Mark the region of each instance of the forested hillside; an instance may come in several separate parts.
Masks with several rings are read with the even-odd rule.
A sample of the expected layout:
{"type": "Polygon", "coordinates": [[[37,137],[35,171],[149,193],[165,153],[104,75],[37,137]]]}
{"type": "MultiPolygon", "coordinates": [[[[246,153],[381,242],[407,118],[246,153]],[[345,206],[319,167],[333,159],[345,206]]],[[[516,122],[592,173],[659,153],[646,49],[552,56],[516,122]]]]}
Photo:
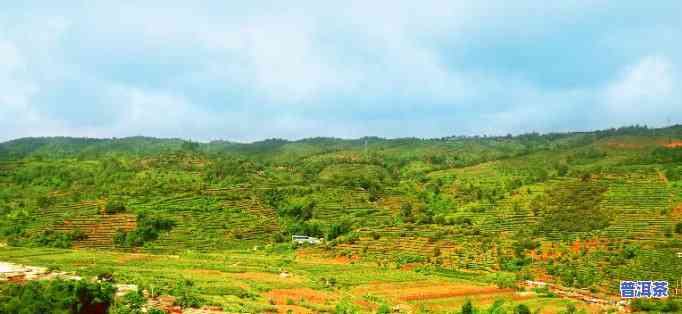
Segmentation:
{"type": "Polygon", "coordinates": [[[0,144],[0,239],[11,246],[99,249],[155,253],[212,252],[289,242],[293,233],[326,238],[324,244],[309,249],[316,253],[403,264],[428,265],[432,271],[445,273],[453,271],[484,273],[501,271],[516,274],[517,278],[543,280],[569,286],[617,294],[619,280],[658,279],[676,284],[682,274],[677,252],[682,252],[682,136],[682,125],[659,129],[632,127],[592,132],[494,137],[455,137],[436,139],[399,139],[365,138],[354,140],[315,138],[293,141],[274,139],[247,144],[220,141],[201,143],[182,140],[135,137],[118,139],[26,138],[0,144]]]}

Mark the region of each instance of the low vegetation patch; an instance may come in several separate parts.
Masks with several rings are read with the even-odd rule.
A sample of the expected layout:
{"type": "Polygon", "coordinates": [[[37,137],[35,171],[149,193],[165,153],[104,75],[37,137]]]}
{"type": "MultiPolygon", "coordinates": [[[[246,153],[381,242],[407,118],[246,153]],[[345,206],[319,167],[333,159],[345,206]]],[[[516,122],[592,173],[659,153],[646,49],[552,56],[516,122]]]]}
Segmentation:
{"type": "Polygon", "coordinates": [[[174,220],[151,216],[144,213],[139,213],[137,219],[137,228],[128,232],[122,230],[118,230],[114,239],[115,244],[122,247],[141,247],[146,243],[158,239],[161,232],[168,231],[172,229],[176,224],[174,220]]]}
{"type": "Polygon", "coordinates": [[[50,281],[34,281],[23,284],[0,285],[0,313],[83,313],[104,314],[112,303],[115,290],[109,283],[91,283],[84,280],[78,281],[71,281],[54,280],[50,281]]]}

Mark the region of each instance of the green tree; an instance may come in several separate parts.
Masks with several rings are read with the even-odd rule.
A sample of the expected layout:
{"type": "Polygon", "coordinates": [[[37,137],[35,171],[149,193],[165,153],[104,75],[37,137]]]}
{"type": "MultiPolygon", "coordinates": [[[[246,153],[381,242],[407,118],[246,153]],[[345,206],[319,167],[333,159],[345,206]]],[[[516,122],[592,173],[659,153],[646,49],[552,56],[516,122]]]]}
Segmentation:
{"type": "Polygon", "coordinates": [[[474,306],[470,300],[467,300],[463,305],[461,309],[461,314],[474,314],[475,312],[474,306]]]}
{"type": "Polygon", "coordinates": [[[524,304],[520,304],[514,308],[514,314],[531,314],[531,312],[528,306],[524,304]]]}

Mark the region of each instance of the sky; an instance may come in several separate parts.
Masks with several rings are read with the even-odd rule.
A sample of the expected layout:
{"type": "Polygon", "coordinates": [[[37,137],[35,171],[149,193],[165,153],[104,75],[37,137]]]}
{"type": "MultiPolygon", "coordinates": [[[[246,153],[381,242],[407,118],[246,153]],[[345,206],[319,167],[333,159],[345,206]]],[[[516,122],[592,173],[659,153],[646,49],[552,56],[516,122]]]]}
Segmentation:
{"type": "Polygon", "coordinates": [[[0,141],[31,136],[119,137],[134,136],[174,137],[202,141],[221,139],[246,142],[271,138],[296,139],[321,136],[355,138],[364,136],[399,137],[439,137],[455,135],[492,135],[602,129],[636,124],[656,127],[682,122],[682,1],[521,1],[427,1],[353,1],[99,1],[17,1],[3,4],[0,13],[0,141]]]}

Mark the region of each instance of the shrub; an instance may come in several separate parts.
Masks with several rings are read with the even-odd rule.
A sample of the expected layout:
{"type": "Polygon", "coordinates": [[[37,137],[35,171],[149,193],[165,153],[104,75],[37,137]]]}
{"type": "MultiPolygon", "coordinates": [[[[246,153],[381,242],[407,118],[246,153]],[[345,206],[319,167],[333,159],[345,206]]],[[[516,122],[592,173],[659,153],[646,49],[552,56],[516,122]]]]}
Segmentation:
{"type": "Polygon", "coordinates": [[[359,313],[359,311],[357,307],[349,300],[344,298],[336,305],[335,309],[335,313],[338,314],[352,314],[359,313]]]}
{"type": "Polygon", "coordinates": [[[285,235],[280,232],[275,232],[272,237],[273,242],[277,243],[281,243],[286,242],[287,238],[285,235]]]}
{"type": "Polygon", "coordinates": [[[405,222],[409,222],[413,221],[412,212],[412,205],[409,203],[404,203],[402,204],[401,205],[400,212],[400,216],[402,217],[405,222]]]}
{"type": "Polygon", "coordinates": [[[635,245],[626,245],[622,253],[622,256],[626,259],[631,259],[637,256],[639,252],[640,249],[639,246],[635,245]]]}
{"type": "Polygon", "coordinates": [[[180,280],[175,283],[175,286],[170,292],[171,295],[176,297],[175,304],[184,308],[197,308],[203,305],[204,301],[195,293],[193,288],[194,284],[191,280],[180,280]]]}
{"type": "Polygon", "coordinates": [[[680,234],[682,234],[682,222],[678,222],[675,226],[675,233],[680,234]]]}
{"type": "Polygon", "coordinates": [[[313,211],[316,206],[316,202],[313,200],[309,200],[305,198],[298,198],[285,205],[277,209],[277,212],[280,216],[302,221],[308,220],[313,217],[313,211]]]}
{"type": "Polygon", "coordinates": [[[636,299],[631,302],[632,309],[636,312],[640,311],[645,312],[654,312],[658,313],[662,312],[671,313],[679,313],[682,308],[682,303],[678,300],[670,299],[664,300],[636,299]]]}
{"type": "Polygon", "coordinates": [[[318,237],[323,236],[322,226],[316,222],[295,221],[289,222],[286,226],[287,232],[290,234],[301,234],[309,236],[318,237]]]}
{"type": "Polygon", "coordinates": [[[325,237],[326,237],[327,240],[333,240],[340,236],[349,232],[351,228],[351,227],[350,223],[346,222],[342,222],[340,223],[333,223],[331,224],[325,237]]]}
{"type": "Polygon", "coordinates": [[[567,305],[565,310],[560,312],[560,314],[574,314],[577,312],[577,308],[576,308],[575,304],[571,303],[567,305]]]}
{"type": "Polygon", "coordinates": [[[667,179],[671,181],[675,181],[682,180],[682,170],[677,169],[673,167],[669,167],[665,169],[665,175],[667,179]]]}
{"type": "Polygon", "coordinates": [[[84,280],[78,281],[71,281],[53,280],[51,281],[31,281],[23,285],[12,284],[4,288],[0,288],[0,313],[91,313],[104,312],[112,301],[116,289],[108,283],[91,283],[84,280]]]}
{"type": "Polygon", "coordinates": [[[51,230],[46,230],[38,234],[34,235],[27,239],[12,241],[13,245],[21,246],[36,247],[66,248],[71,248],[73,241],[80,241],[88,237],[80,230],[75,230],[71,232],[58,232],[51,230]]]}
{"type": "Polygon", "coordinates": [[[498,288],[516,288],[516,275],[512,273],[505,273],[499,272],[497,273],[496,273],[493,279],[494,282],[498,288]]]}
{"type": "Polygon", "coordinates": [[[124,247],[138,247],[144,245],[144,243],[158,239],[161,232],[171,230],[176,224],[173,220],[156,217],[150,217],[143,213],[139,213],[137,219],[137,228],[129,232],[125,232],[121,230],[118,230],[114,237],[115,244],[124,247]]]}
{"type": "Polygon", "coordinates": [[[475,310],[471,301],[469,300],[468,300],[462,305],[461,312],[463,314],[474,314],[475,312],[475,310]]]}
{"type": "Polygon", "coordinates": [[[54,197],[50,196],[41,196],[37,198],[37,204],[39,208],[47,208],[54,205],[56,203],[56,199],[54,197]]]}
{"type": "Polygon", "coordinates": [[[531,312],[528,306],[524,304],[520,304],[514,308],[514,314],[531,314],[531,312]]]}
{"type": "Polygon", "coordinates": [[[378,308],[376,312],[378,314],[386,314],[391,313],[391,309],[387,304],[383,303],[378,307],[378,308]]]}
{"type": "Polygon", "coordinates": [[[126,209],[125,205],[119,200],[110,200],[106,203],[105,208],[105,213],[108,214],[114,214],[122,212],[124,212],[126,209]]]}
{"type": "Polygon", "coordinates": [[[130,292],[125,295],[117,302],[115,306],[110,309],[109,313],[114,314],[142,314],[147,312],[143,311],[143,307],[147,302],[146,298],[142,294],[141,292],[130,292]]]}

